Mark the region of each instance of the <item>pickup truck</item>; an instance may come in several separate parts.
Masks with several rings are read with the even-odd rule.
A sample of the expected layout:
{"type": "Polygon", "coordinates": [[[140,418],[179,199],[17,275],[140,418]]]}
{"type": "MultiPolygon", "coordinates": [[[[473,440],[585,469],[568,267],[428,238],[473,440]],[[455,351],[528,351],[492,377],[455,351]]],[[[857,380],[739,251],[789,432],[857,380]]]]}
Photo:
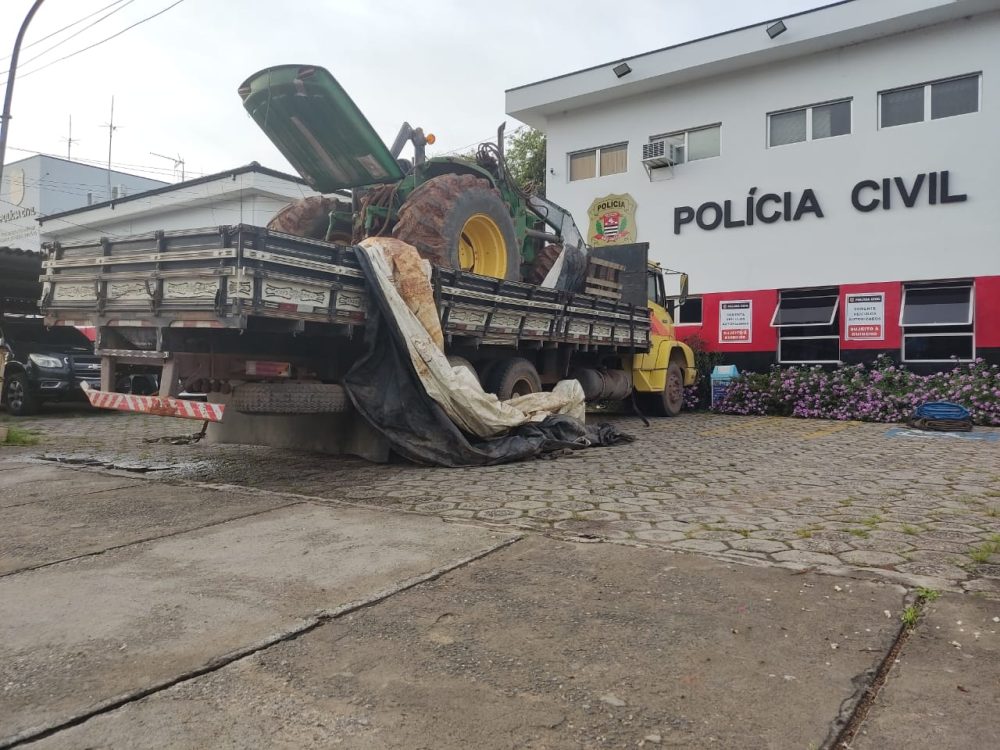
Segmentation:
{"type": "MultiPolygon", "coordinates": [[[[41,308],[49,326],[96,326],[96,353],[102,360],[100,398],[91,392],[91,403],[103,407],[220,421],[227,406],[248,414],[292,414],[336,412],[347,408],[340,380],[364,350],[363,331],[368,313],[366,282],[352,246],[307,239],[251,226],[239,225],[193,230],[159,232],[122,239],[52,245],[43,266],[41,308]],[[137,366],[160,370],[160,391],[157,397],[115,395],[116,369],[137,366]],[[215,404],[195,404],[175,396],[182,391],[206,392],[215,404]]],[[[578,294],[434,266],[432,281],[448,355],[474,371],[486,389],[504,399],[542,389],[570,376],[580,380],[588,400],[623,400],[635,390],[656,402],[652,410],[671,415],[679,409],[683,384],[695,381],[693,354],[672,335],[661,271],[647,263],[646,244],[600,249],[621,268],[621,299],[585,293],[578,294]]]]}
{"type": "Polygon", "coordinates": [[[0,382],[2,389],[2,401],[12,415],[23,416],[36,413],[44,402],[65,401],[85,401],[81,383],[96,387],[100,384],[101,358],[94,355],[93,344],[83,333],[72,327],[46,328],[41,316],[6,314],[0,318],[0,382]]]}

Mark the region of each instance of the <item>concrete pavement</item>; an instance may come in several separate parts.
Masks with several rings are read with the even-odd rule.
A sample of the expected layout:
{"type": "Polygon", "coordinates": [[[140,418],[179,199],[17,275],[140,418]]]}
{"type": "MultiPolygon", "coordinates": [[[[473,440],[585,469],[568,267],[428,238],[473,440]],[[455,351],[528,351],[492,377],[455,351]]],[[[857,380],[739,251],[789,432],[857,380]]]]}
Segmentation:
{"type": "Polygon", "coordinates": [[[987,441],[936,446],[891,435],[885,426],[692,416],[640,431],[636,447],[487,469],[447,471],[246,447],[146,444],[147,438],[192,432],[188,422],[100,415],[35,419],[27,424],[42,434],[41,445],[0,452],[0,747],[415,747],[832,747],[844,726],[860,725],[849,747],[988,747],[999,733],[996,647],[1000,536],[995,446],[987,441]],[[900,615],[921,582],[950,590],[932,602],[912,633],[901,632],[900,615]],[[69,456],[88,463],[156,472],[81,470],[37,459],[69,456]],[[880,668],[893,666],[871,706],[866,697],[880,668]],[[937,568],[906,567],[931,560],[937,568]]]}
{"type": "Polygon", "coordinates": [[[1000,742],[1000,601],[976,595],[945,595],[927,605],[925,616],[903,648],[886,682],[852,746],[858,750],[910,750],[921,747],[949,750],[996,747],[1000,742]]]}

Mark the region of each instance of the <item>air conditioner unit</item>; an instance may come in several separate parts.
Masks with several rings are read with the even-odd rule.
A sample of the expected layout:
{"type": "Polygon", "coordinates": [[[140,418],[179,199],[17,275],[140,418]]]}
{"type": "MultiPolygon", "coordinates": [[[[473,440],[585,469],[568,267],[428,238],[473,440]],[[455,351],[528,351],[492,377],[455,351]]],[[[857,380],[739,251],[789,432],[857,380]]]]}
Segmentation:
{"type": "Polygon", "coordinates": [[[658,139],[642,145],[642,162],[648,168],[671,167],[683,161],[683,145],[671,143],[666,139],[658,139]]]}

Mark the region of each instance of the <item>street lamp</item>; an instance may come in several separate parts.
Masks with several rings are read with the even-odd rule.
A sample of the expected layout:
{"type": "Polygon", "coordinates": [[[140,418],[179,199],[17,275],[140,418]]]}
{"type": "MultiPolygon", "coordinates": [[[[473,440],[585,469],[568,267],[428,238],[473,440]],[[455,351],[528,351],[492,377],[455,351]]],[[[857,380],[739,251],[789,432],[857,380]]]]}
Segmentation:
{"type": "Polygon", "coordinates": [[[35,0],[27,14],[21,26],[15,41],[8,76],[3,111],[0,117],[0,184],[2,184],[3,167],[9,126],[11,103],[17,64],[22,41],[28,26],[34,15],[44,0],[35,0]]]}

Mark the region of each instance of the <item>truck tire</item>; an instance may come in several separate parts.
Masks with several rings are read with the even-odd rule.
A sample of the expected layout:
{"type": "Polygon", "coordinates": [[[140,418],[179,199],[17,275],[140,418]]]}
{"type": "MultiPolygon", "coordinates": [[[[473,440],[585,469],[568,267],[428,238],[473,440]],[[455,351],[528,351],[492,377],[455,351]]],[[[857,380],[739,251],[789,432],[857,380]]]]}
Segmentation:
{"type": "Polygon", "coordinates": [[[490,373],[490,380],[485,390],[495,394],[502,402],[517,396],[540,392],[542,389],[540,377],[534,365],[526,359],[519,357],[512,357],[494,366],[490,373]]]}
{"type": "Polygon", "coordinates": [[[5,398],[9,413],[14,416],[27,416],[37,413],[40,405],[38,399],[31,391],[27,376],[21,372],[15,372],[8,377],[7,381],[5,398]]]}
{"type": "Polygon", "coordinates": [[[449,363],[453,368],[458,367],[464,368],[471,372],[477,382],[482,382],[476,369],[470,361],[463,357],[455,355],[449,355],[447,358],[449,363]]]}
{"type": "Polygon", "coordinates": [[[683,372],[679,363],[672,360],[668,365],[665,389],[660,392],[643,394],[643,404],[652,415],[663,417],[673,417],[679,415],[683,407],[683,372]]]}
{"type": "Polygon", "coordinates": [[[520,280],[520,253],[514,223],[509,210],[496,189],[485,179],[468,174],[447,174],[430,179],[412,192],[399,211],[398,220],[393,230],[393,236],[416,247],[422,256],[434,264],[507,280],[520,280]]]}
{"type": "Polygon", "coordinates": [[[310,383],[248,383],[239,386],[233,390],[230,404],[236,411],[254,414],[298,414],[343,413],[349,408],[349,400],[342,386],[334,384],[310,383]]]}
{"type": "Polygon", "coordinates": [[[526,274],[525,281],[532,284],[539,285],[545,280],[545,278],[555,263],[563,249],[563,246],[559,244],[547,244],[538,253],[529,268],[526,274]]]}

